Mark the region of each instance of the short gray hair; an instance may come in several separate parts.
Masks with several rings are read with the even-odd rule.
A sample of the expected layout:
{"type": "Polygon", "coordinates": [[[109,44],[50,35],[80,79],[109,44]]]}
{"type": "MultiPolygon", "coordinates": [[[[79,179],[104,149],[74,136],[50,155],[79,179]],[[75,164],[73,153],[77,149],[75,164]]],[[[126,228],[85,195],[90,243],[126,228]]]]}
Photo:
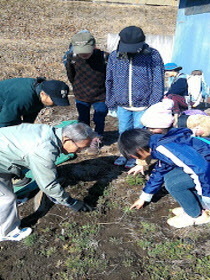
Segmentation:
{"type": "Polygon", "coordinates": [[[98,135],[87,125],[83,123],[74,123],[62,128],[62,137],[66,137],[76,142],[88,139],[92,139],[98,135]]]}

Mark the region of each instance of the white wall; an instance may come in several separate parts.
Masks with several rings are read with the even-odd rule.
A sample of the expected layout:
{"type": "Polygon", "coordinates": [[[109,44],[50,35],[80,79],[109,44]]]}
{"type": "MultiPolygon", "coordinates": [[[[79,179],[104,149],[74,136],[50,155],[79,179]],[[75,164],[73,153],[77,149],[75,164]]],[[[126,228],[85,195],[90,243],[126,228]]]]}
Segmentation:
{"type": "MultiPolygon", "coordinates": [[[[146,43],[147,43],[152,47],[158,50],[163,58],[164,64],[170,62],[171,62],[172,53],[173,45],[173,36],[167,35],[159,35],[145,34],[146,38],[146,43]]],[[[107,51],[110,52],[116,49],[118,44],[119,39],[119,35],[118,34],[114,34],[110,33],[107,36],[107,51]]]]}

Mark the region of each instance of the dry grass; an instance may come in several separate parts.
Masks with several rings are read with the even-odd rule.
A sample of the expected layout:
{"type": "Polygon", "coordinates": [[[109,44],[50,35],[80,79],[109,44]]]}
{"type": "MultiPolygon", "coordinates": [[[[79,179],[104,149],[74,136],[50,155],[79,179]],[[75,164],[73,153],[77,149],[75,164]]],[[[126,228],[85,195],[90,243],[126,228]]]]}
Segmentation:
{"type": "Polygon", "coordinates": [[[45,76],[48,78],[60,79],[67,82],[66,74],[62,62],[62,56],[68,47],[71,36],[76,32],[82,29],[88,29],[93,33],[97,40],[97,44],[101,49],[106,49],[107,33],[117,33],[126,26],[131,25],[136,25],[142,27],[146,34],[163,34],[168,35],[173,34],[175,27],[176,7],[140,6],[92,3],[88,2],[47,0],[17,0],[1,0],[0,5],[1,27],[0,51],[1,65],[0,73],[1,79],[16,77],[28,77],[45,76]]]}

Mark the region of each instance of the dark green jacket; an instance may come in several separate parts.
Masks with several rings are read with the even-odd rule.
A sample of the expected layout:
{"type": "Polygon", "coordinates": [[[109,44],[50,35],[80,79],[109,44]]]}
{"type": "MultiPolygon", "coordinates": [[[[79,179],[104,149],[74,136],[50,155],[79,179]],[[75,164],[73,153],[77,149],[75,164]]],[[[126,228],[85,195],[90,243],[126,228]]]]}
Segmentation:
{"type": "Polygon", "coordinates": [[[23,122],[26,123],[33,123],[39,112],[44,107],[40,100],[39,95],[36,91],[36,79],[32,78],[14,78],[11,79],[0,81],[0,127],[4,127],[19,124],[23,122]]]}

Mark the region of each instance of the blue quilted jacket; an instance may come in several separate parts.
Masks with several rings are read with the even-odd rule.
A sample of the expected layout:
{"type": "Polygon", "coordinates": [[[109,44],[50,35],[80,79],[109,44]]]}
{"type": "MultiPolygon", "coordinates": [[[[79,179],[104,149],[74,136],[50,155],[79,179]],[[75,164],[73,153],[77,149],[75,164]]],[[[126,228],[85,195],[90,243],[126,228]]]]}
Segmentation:
{"type": "Polygon", "coordinates": [[[146,201],[150,201],[153,193],[154,195],[161,187],[164,181],[164,175],[171,170],[176,167],[181,167],[185,173],[189,174],[194,181],[198,194],[205,196],[210,197],[210,145],[198,138],[192,136],[192,131],[186,128],[173,128],[165,135],[159,134],[155,134],[151,136],[150,145],[152,151],[151,155],[153,159],[158,159],[158,160],[152,172],[149,180],[146,184],[143,190],[143,196],[146,197],[145,193],[150,195],[146,201]]]}
{"type": "Polygon", "coordinates": [[[106,103],[109,109],[118,107],[116,106],[135,107],[147,107],[156,103],[162,100],[164,92],[164,67],[162,59],[158,51],[150,47],[150,53],[146,54],[138,53],[133,57],[129,59],[119,59],[117,51],[113,51],[110,55],[108,61],[107,67],[106,86],[106,103]]]}

